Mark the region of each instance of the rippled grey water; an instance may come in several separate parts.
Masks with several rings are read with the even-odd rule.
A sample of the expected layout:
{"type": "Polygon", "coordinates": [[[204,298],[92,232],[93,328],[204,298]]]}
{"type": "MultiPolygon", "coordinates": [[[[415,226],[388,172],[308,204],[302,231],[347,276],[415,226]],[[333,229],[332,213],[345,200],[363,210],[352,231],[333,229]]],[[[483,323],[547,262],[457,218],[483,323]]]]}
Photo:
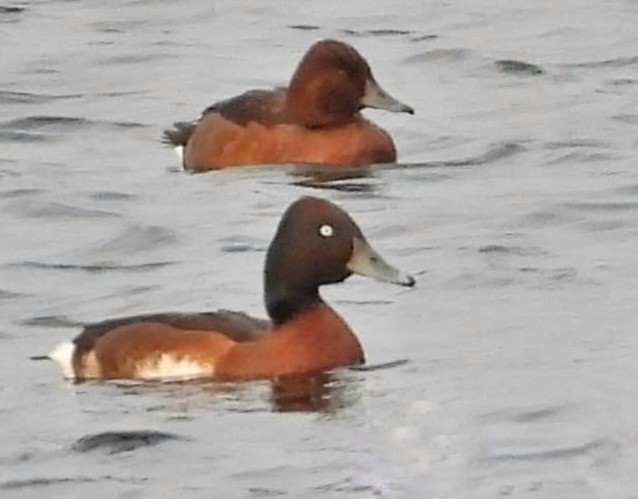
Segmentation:
{"type": "Polygon", "coordinates": [[[316,2],[300,4],[284,1],[6,1],[0,4],[0,436],[0,497],[191,497],[620,498],[638,498],[638,425],[636,421],[638,230],[638,5],[634,0],[529,2],[477,1],[316,2]],[[322,387],[312,401],[297,400],[296,389],[255,383],[241,385],[97,383],[73,385],[63,381],[54,365],[26,360],[76,333],[78,324],[111,316],[166,310],[238,309],[261,315],[261,269],[264,252],[282,210],[295,197],[312,192],[346,206],[389,261],[419,275],[418,287],[408,291],[355,278],[324,293],[359,334],[371,362],[409,358],[407,365],[370,372],[340,372],[315,382],[322,387]],[[395,96],[417,108],[414,117],[367,112],[396,136],[402,166],[375,170],[371,176],[336,180],[282,169],[246,169],[199,175],[179,173],[175,157],[158,143],[161,129],[174,120],[190,119],[210,103],[248,88],[284,84],[305,48],[320,37],[336,37],[354,44],[368,57],[379,81],[395,96]]]}

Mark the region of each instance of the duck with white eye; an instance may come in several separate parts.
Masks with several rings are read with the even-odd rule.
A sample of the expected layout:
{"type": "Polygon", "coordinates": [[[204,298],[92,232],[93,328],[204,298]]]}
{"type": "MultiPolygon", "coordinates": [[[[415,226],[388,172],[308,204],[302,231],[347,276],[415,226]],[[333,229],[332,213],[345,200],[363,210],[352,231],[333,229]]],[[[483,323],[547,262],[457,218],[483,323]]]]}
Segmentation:
{"type": "Polygon", "coordinates": [[[319,227],[319,234],[324,238],[328,238],[333,236],[334,234],[334,229],[331,225],[327,224],[324,224],[319,227]]]}

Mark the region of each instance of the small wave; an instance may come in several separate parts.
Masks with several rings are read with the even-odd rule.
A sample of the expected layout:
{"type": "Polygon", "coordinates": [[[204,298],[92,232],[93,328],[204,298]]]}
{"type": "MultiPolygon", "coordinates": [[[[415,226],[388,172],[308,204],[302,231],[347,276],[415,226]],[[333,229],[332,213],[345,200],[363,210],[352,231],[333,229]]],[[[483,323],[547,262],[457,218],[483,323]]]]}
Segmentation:
{"type": "Polygon", "coordinates": [[[39,478],[35,478],[20,480],[11,480],[0,484],[0,489],[5,490],[13,490],[29,488],[40,487],[62,484],[75,483],[87,483],[94,482],[94,479],[86,477],[72,477],[50,478],[41,477],[39,478]]]}
{"type": "Polygon", "coordinates": [[[138,198],[138,196],[133,194],[119,192],[109,191],[97,191],[90,194],[91,198],[96,200],[115,201],[125,201],[134,200],[138,198]]]}
{"type": "Polygon", "coordinates": [[[63,315],[60,316],[53,315],[49,316],[36,316],[24,319],[17,323],[21,325],[51,328],[74,328],[81,327],[83,323],[70,319],[63,315]]]}
{"type": "Polygon", "coordinates": [[[176,243],[178,239],[172,231],[158,226],[135,226],[127,229],[122,233],[114,238],[99,245],[96,249],[98,251],[117,251],[127,253],[138,252],[148,250],[152,250],[162,247],[169,246],[176,243]]]}
{"type": "Polygon", "coordinates": [[[96,264],[89,264],[85,265],[79,264],[51,263],[28,261],[12,264],[11,266],[17,267],[67,271],[65,270],[79,271],[91,273],[116,272],[144,272],[168,266],[173,264],[173,262],[155,262],[129,265],[104,263],[96,264]]]}
{"type": "Polygon", "coordinates": [[[541,67],[524,61],[504,59],[506,60],[497,60],[494,64],[498,70],[504,73],[513,74],[521,76],[536,76],[545,73],[541,67]]]}
{"type": "Polygon", "coordinates": [[[573,209],[578,211],[601,212],[612,212],[610,213],[632,211],[638,209],[638,202],[628,201],[626,202],[576,202],[563,204],[564,207],[568,209],[573,209]]]}
{"type": "Polygon", "coordinates": [[[133,451],[141,447],[155,446],[169,440],[186,440],[184,437],[174,434],[157,431],[145,430],[139,431],[111,431],[99,433],[82,437],[73,443],[71,447],[72,450],[81,453],[93,451],[104,451],[110,454],[133,451]]]}
{"type": "Polygon", "coordinates": [[[612,116],[612,119],[619,122],[627,124],[638,125],[638,114],[636,113],[624,113],[612,116]]]}
{"type": "Polygon", "coordinates": [[[623,67],[632,66],[638,63],[638,56],[624,56],[615,58],[596,61],[589,61],[577,63],[572,63],[564,65],[567,67],[578,68],[590,68],[613,67],[623,67]]]}
{"type": "Polygon", "coordinates": [[[41,189],[31,188],[21,188],[19,189],[14,189],[0,192],[0,198],[6,199],[26,197],[39,194],[45,191],[41,189]]]}
{"type": "Polygon", "coordinates": [[[9,299],[19,298],[25,296],[24,294],[14,292],[1,289],[0,290],[0,300],[9,299]]]}
{"type": "Polygon", "coordinates": [[[344,34],[352,36],[372,36],[376,37],[397,36],[413,35],[416,33],[411,30],[396,29],[390,28],[382,28],[380,29],[356,30],[349,29],[345,29],[341,30],[344,34]]]}
{"type": "Polygon", "coordinates": [[[43,142],[51,139],[49,137],[42,134],[37,134],[25,132],[5,131],[0,131],[0,141],[5,142],[24,143],[28,143],[43,142]]]}
{"type": "Polygon", "coordinates": [[[481,154],[462,159],[455,159],[438,161],[411,163],[400,163],[391,167],[416,169],[417,168],[424,168],[428,169],[433,168],[465,167],[469,166],[482,165],[492,163],[518,155],[526,151],[526,149],[522,144],[514,142],[506,142],[491,146],[488,150],[481,154]]]}
{"type": "Polygon", "coordinates": [[[0,140],[14,142],[34,142],[50,140],[52,138],[51,134],[70,133],[86,130],[90,128],[110,128],[119,129],[140,128],[148,126],[138,122],[116,121],[98,121],[68,116],[52,116],[36,115],[11,120],[0,123],[0,140]]]}
{"type": "Polygon", "coordinates": [[[534,248],[518,246],[509,246],[498,244],[489,244],[478,247],[479,253],[496,254],[504,254],[520,256],[540,256],[546,254],[545,251],[538,248],[534,248]]]}
{"type": "Polygon", "coordinates": [[[471,52],[469,49],[461,48],[452,48],[448,49],[435,49],[410,56],[404,59],[404,62],[412,64],[426,62],[441,62],[445,63],[462,61],[468,59],[471,52]]]}
{"type": "Polygon", "coordinates": [[[75,219],[79,218],[86,219],[91,219],[120,218],[119,214],[113,212],[102,210],[83,208],[56,202],[46,203],[30,203],[22,202],[19,211],[24,215],[29,217],[50,219],[51,218],[66,218],[75,219]]]}
{"type": "Polygon", "coordinates": [[[288,25],[288,28],[296,30],[305,31],[313,31],[321,29],[320,27],[315,25],[299,24],[296,24],[292,25],[288,25]]]}
{"type": "Polygon", "coordinates": [[[609,148],[611,144],[597,139],[583,138],[581,139],[576,139],[556,141],[550,141],[544,144],[545,148],[552,150],[558,149],[587,148],[609,148]]]}
{"type": "Polygon", "coordinates": [[[58,95],[50,94],[40,94],[27,92],[5,91],[0,91],[0,104],[41,104],[59,100],[72,99],[83,97],[83,94],[62,94],[58,95]]]}
{"type": "Polygon", "coordinates": [[[496,453],[486,457],[486,460],[498,462],[507,461],[524,461],[561,459],[585,455],[591,452],[602,448],[606,446],[607,442],[603,440],[594,440],[580,445],[568,446],[545,449],[527,451],[523,450],[516,452],[508,452],[496,453]]]}
{"type": "Polygon", "coordinates": [[[119,65],[136,64],[134,65],[148,63],[149,61],[171,59],[178,58],[174,55],[165,53],[145,53],[142,54],[138,53],[114,56],[108,57],[101,60],[100,64],[119,65]]]}
{"type": "Polygon", "coordinates": [[[27,8],[16,6],[1,6],[0,4],[0,15],[7,14],[15,14],[24,12],[27,8]]]}
{"type": "Polygon", "coordinates": [[[84,126],[90,123],[87,119],[64,116],[29,116],[29,117],[10,120],[0,124],[0,129],[7,130],[35,130],[51,128],[68,129],[72,129],[84,126]]]}

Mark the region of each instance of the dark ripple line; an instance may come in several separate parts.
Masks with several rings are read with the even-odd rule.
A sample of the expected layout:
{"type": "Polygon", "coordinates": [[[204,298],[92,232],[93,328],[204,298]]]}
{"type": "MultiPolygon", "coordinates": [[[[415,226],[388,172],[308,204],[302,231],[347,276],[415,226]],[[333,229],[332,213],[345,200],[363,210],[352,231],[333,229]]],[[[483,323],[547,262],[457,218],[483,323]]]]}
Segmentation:
{"type": "Polygon", "coordinates": [[[74,442],[71,446],[72,451],[83,453],[98,450],[105,450],[110,454],[114,454],[124,452],[129,452],[141,447],[156,446],[165,441],[172,440],[184,441],[188,439],[176,434],[150,430],[135,430],[133,431],[108,431],[82,437],[74,442]]]}
{"type": "Polygon", "coordinates": [[[117,128],[137,128],[146,127],[147,125],[135,122],[112,121],[98,121],[68,116],[57,116],[35,115],[24,118],[13,119],[0,124],[0,130],[6,130],[12,132],[19,132],[43,130],[57,129],[66,130],[74,130],[86,127],[99,126],[109,126],[117,128]]]}
{"type": "Polygon", "coordinates": [[[45,477],[17,480],[10,480],[0,484],[0,490],[12,490],[36,487],[40,487],[71,483],[92,483],[103,480],[113,481],[121,483],[134,484],[142,484],[148,480],[144,477],[129,477],[125,478],[119,477],[115,477],[111,475],[105,475],[97,477],[86,477],[82,476],[74,477],[53,477],[49,478],[45,477]]]}
{"type": "Polygon", "coordinates": [[[81,98],[84,94],[66,94],[54,95],[39,94],[27,92],[7,91],[0,91],[0,103],[7,104],[15,103],[26,104],[40,104],[58,100],[81,98]]]}
{"type": "Polygon", "coordinates": [[[0,198],[7,199],[13,198],[24,197],[39,194],[45,192],[43,189],[33,188],[21,188],[19,189],[14,189],[0,192],[0,198]]]}
{"type": "Polygon", "coordinates": [[[26,296],[26,295],[19,293],[14,292],[1,289],[0,290],[0,300],[18,298],[26,296]]]}
{"type": "Polygon", "coordinates": [[[37,218],[69,218],[73,219],[82,218],[97,218],[101,219],[110,218],[120,218],[122,215],[108,211],[84,208],[55,202],[34,205],[28,205],[19,210],[26,216],[37,218]]]}
{"type": "Polygon", "coordinates": [[[29,143],[42,142],[50,140],[51,138],[42,134],[38,134],[23,132],[3,131],[5,132],[0,132],[0,141],[6,142],[29,143]]]}
{"type": "Polygon", "coordinates": [[[108,64],[119,65],[136,64],[145,63],[150,61],[157,60],[173,59],[178,57],[172,54],[162,53],[158,53],[152,54],[146,53],[144,54],[130,54],[113,56],[102,59],[101,64],[108,64]]]}
{"type": "Polygon", "coordinates": [[[111,191],[95,191],[90,194],[91,198],[96,200],[117,201],[125,201],[137,199],[139,197],[136,195],[127,193],[111,191]]]}
{"type": "Polygon", "coordinates": [[[523,76],[537,76],[543,74],[544,70],[539,66],[525,61],[504,59],[506,60],[498,60],[494,63],[498,70],[504,73],[508,73],[523,76]]]}
{"type": "Polygon", "coordinates": [[[541,256],[547,253],[547,252],[539,248],[535,248],[519,246],[510,246],[498,244],[488,244],[479,247],[478,249],[479,253],[504,254],[520,256],[541,256]]]}
{"type": "Polygon", "coordinates": [[[561,149],[568,148],[566,149],[577,148],[603,148],[607,149],[611,146],[606,142],[595,139],[589,139],[586,138],[582,139],[577,139],[558,141],[550,141],[545,144],[545,148],[550,150],[557,149],[561,149]]]}
{"type": "Polygon", "coordinates": [[[410,30],[397,29],[389,28],[381,29],[356,30],[348,29],[342,29],[341,31],[345,34],[352,36],[374,36],[378,37],[391,36],[396,36],[413,35],[417,32],[410,30]]]}
{"type": "Polygon", "coordinates": [[[39,129],[49,127],[53,127],[62,126],[67,127],[80,126],[88,123],[88,120],[81,118],[77,118],[65,116],[43,116],[40,115],[10,120],[0,124],[0,129],[13,130],[13,129],[26,130],[39,129]]]}
{"type": "Polygon", "coordinates": [[[509,142],[495,146],[484,153],[473,157],[457,160],[450,160],[429,162],[417,163],[404,163],[395,165],[392,167],[405,168],[429,168],[452,167],[462,167],[488,164],[520,154],[526,150],[522,145],[518,143],[509,142]]]}
{"type": "Polygon", "coordinates": [[[101,264],[90,264],[86,265],[78,264],[49,263],[31,261],[9,264],[13,267],[53,270],[64,270],[81,271],[91,273],[98,273],[115,271],[118,272],[144,272],[173,265],[175,262],[157,262],[129,265],[101,264]]]}
{"type": "Polygon", "coordinates": [[[87,477],[81,477],[47,478],[36,478],[20,480],[11,480],[0,484],[0,489],[9,490],[23,489],[25,488],[49,486],[53,485],[69,483],[91,483],[96,481],[96,479],[87,477]]]}
{"type": "Polygon", "coordinates": [[[0,6],[0,14],[13,14],[20,13],[24,12],[27,9],[23,7],[13,6],[0,6]]]}
{"type": "Polygon", "coordinates": [[[582,210],[600,212],[623,212],[638,209],[638,202],[629,201],[627,202],[575,202],[563,204],[564,207],[570,209],[582,210]]]}
{"type": "Polygon", "coordinates": [[[36,316],[18,321],[18,325],[52,328],[75,328],[83,326],[83,323],[78,321],[73,320],[63,315],[59,316],[52,315],[48,316],[36,316]]]}
{"type": "Polygon", "coordinates": [[[486,458],[489,461],[501,462],[504,461],[523,461],[542,460],[568,458],[583,455],[593,450],[600,448],[604,446],[604,440],[597,440],[577,446],[560,448],[534,452],[522,453],[506,453],[493,455],[486,458]]]}
{"type": "Polygon", "coordinates": [[[621,67],[630,66],[638,63],[638,56],[627,56],[623,57],[620,57],[598,61],[590,61],[586,62],[565,64],[564,67],[579,68],[586,68],[615,67],[621,67]]]}
{"type": "Polygon", "coordinates": [[[316,25],[300,24],[295,24],[293,25],[288,25],[288,28],[297,30],[306,31],[311,31],[318,30],[321,28],[320,27],[316,25]]]}

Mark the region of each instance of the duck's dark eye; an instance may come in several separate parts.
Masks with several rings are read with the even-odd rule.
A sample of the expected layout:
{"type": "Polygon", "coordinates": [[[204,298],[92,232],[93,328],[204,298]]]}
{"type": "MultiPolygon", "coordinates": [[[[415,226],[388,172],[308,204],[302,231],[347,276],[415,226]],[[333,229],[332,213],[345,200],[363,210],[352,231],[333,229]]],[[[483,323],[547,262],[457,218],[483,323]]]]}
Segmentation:
{"type": "Polygon", "coordinates": [[[319,233],[321,237],[326,238],[332,237],[334,234],[334,229],[331,225],[327,224],[324,224],[319,227],[319,233]]]}

